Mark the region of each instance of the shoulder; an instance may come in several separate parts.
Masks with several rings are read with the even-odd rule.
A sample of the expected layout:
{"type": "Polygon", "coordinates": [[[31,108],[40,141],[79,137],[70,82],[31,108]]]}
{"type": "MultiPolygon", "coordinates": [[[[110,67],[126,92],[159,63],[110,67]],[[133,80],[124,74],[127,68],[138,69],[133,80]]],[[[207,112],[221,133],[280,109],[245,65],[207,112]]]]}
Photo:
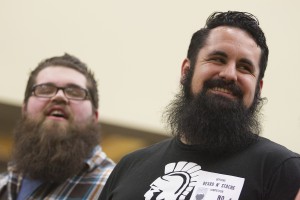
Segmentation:
{"type": "Polygon", "coordinates": [[[270,158],[279,159],[283,159],[283,160],[291,158],[295,158],[299,159],[300,157],[300,156],[298,153],[294,152],[283,146],[268,139],[263,137],[259,137],[259,139],[257,143],[252,147],[255,152],[260,154],[263,156],[267,156],[270,158]]]}
{"type": "Polygon", "coordinates": [[[101,147],[97,145],[94,149],[92,154],[90,158],[86,160],[87,167],[85,173],[84,172],[84,177],[90,178],[101,179],[107,179],[107,178],[112,171],[115,166],[115,163],[103,152],[101,147]]]}
{"type": "Polygon", "coordinates": [[[258,142],[254,147],[256,147],[255,151],[258,158],[262,164],[263,173],[266,184],[265,190],[268,191],[270,199],[291,199],[287,198],[287,194],[294,197],[300,186],[300,154],[296,153],[281,145],[271,141],[265,138],[260,138],[258,142]]]}
{"type": "Polygon", "coordinates": [[[3,173],[1,173],[0,176],[0,192],[8,183],[9,176],[7,172],[3,173]]]}
{"type": "Polygon", "coordinates": [[[170,138],[154,144],[150,146],[134,151],[124,156],[117,164],[114,170],[114,172],[118,171],[122,171],[126,169],[126,171],[130,170],[145,163],[146,162],[151,162],[152,160],[156,160],[155,158],[159,157],[159,155],[163,155],[165,150],[166,152],[170,147],[170,145],[172,145],[173,140],[170,138]]]}
{"type": "Polygon", "coordinates": [[[139,168],[148,162],[153,162],[151,158],[155,158],[158,154],[162,154],[162,152],[166,150],[173,140],[171,139],[167,139],[160,142],[144,148],[137,150],[126,155],[119,161],[113,171],[108,180],[109,184],[109,185],[118,184],[120,180],[126,176],[130,176],[130,174],[136,174],[136,169],[139,168]]]}
{"type": "Polygon", "coordinates": [[[174,139],[170,138],[154,144],[150,146],[137,150],[126,155],[122,158],[120,162],[128,162],[126,161],[134,162],[135,160],[139,160],[144,158],[148,158],[151,156],[155,156],[159,153],[160,154],[164,151],[168,149],[171,144],[172,144],[173,140],[174,139]]]}
{"type": "Polygon", "coordinates": [[[261,163],[263,168],[265,169],[266,174],[276,174],[284,172],[290,173],[292,171],[295,176],[300,178],[300,156],[299,154],[292,151],[285,147],[270,140],[262,137],[260,137],[258,142],[251,147],[250,147],[246,157],[248,157],[246,158],[255,162],[255,160],[259,163],[261,163]]]}
{"type": "Polygon", "coordinates": [[[105,152],[103,152],[101,146],[97,145],[93,150],[92,154],[89,159],[86,160],[86,164],[88,165],[90,170],[94,169],[95,168],[113,168],[115,165],[115,163],[107,156],[105,152]]]}

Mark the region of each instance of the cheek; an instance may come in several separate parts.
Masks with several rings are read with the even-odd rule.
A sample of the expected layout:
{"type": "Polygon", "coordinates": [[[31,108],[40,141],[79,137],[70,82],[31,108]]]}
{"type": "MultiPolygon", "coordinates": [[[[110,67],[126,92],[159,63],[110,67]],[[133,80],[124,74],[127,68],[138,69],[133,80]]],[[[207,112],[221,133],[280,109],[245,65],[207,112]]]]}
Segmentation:
{"type": "Polygon", "coordinates": [[[45,107],[46,106],[48,101],[44,100],[39,100],[31,98],[29,98],[27,105],[24,111],[25,113],[26,114],[30,116],[35,116],[40,115],[43,111],[45,107]]]}
{"type": "Polygon", "coordinates": [[[74,117],[74,120],[79,122],[82,121],[83,121],[92,117],[93,117],[93,110],[91,104],[87,104],[83,103],[82,105],[77,105],[79,104],[72,105],[70,106],[71,108],[72,113],[74,117]]]}
{"type": "Polygon", "coordinates": [[[191,88],[193,93],[196,94],[200,92],[202,88],[205,81],[210,79],[215,78],[213,77],[217,74],[214,69],[210,69],[207,67],[204,66],[196,68],[193,75],[192,80],[191,88]]]}
{"type": "Polygon", "coordinates": [[[203,85],[202,81],[197,78],[195,78],[193,77],[191,85],[191,92],[194,94],[198,94],[201,90],[203,85]]]}
{"type": "Polygon", "coordinates": [[[247,107],[251,106],[252,103],[255,95],[256,89],[256,81],[254,80],[244,80],[244,85],[243,83],[244,87],[243,89],[244,91],[244,101],[247,107]]]}

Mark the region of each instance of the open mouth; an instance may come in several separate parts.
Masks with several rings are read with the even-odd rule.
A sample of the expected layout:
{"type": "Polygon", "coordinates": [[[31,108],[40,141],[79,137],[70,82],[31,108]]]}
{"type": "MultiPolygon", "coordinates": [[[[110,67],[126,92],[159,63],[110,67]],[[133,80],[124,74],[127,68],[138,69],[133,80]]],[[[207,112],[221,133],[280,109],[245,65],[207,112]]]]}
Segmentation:
{"type": "Polygon", "coordinates": [[[225,97],[232,99],[242,99],[243,97],[243,93],[239,86],[236,83],[232,82],[227,82],[221,79],[213,79],[205,81],[205,82],[203,87],[208,91],[213,94],[219,95],[225,97]]]}
{"type": "Polygon", "coordinates": [[[63,109],[53,108],[51,109],[47,112],[47,116],[56,118],[61,119],[68,119],[68,115],[66,113],[63,109]]]}
{"type": "Polygon", "coordinates": [[[220,92],[233,95],[233,93],[229,90],[224,88],[216,87],[211,90],[215,91],[220,92]]]}
{"type": "Polygon", "coordinates": [[[229,98],[237,98],[237,96],[233,94],[233,93],[232,91],[225,88],[217,87],[215,87],[210,90],[210,91],[215,94],[221,95],[229,98]]]}

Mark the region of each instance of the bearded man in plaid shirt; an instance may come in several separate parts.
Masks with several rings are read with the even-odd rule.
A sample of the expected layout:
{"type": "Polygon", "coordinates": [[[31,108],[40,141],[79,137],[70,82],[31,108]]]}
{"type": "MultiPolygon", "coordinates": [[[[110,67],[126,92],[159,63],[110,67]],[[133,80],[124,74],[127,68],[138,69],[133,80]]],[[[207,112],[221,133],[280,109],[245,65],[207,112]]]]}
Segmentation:
{"type": "Polygon", "coordinates": [[[8,166],[8,172],[1,175],[0,182],[0,199],[20,200],[29,199],[97,199],[99,196],[105,183],[115,164],[108,158],[99,145],[98,106],[98,96],[97,83],[92,72],[77,58],[66,53],[65,55],[51,58],[42,61],[31,73],[27,83],[22,110],[22,117],[16,128],[14,133],[15,139],[15,145],[13,151],[12,159],[8,166]]]}

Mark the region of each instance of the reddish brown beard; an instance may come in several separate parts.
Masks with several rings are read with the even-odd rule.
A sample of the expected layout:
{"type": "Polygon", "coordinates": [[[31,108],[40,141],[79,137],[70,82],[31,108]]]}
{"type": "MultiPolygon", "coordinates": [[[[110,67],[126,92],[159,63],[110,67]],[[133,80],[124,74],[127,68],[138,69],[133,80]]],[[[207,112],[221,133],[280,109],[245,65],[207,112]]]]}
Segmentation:
{"type": "Polygon", "coordinates": [[[31,178],[45,181],[60,182],[79,172],[84,167],[84,162],[91,154],[93,149],[99,142],[100,133],[99,130],[99,126],[91,121],[84,125],[77,125],[73,124],[66,126],[61,126],[60,124],[56,123],[44,123],[44,120],[37,122],[24,116],[18,124],[14,132],[15,140],[15,144],[13,154],[13,161],[15,162],[17,171],[25,174],[31,178]]]}

